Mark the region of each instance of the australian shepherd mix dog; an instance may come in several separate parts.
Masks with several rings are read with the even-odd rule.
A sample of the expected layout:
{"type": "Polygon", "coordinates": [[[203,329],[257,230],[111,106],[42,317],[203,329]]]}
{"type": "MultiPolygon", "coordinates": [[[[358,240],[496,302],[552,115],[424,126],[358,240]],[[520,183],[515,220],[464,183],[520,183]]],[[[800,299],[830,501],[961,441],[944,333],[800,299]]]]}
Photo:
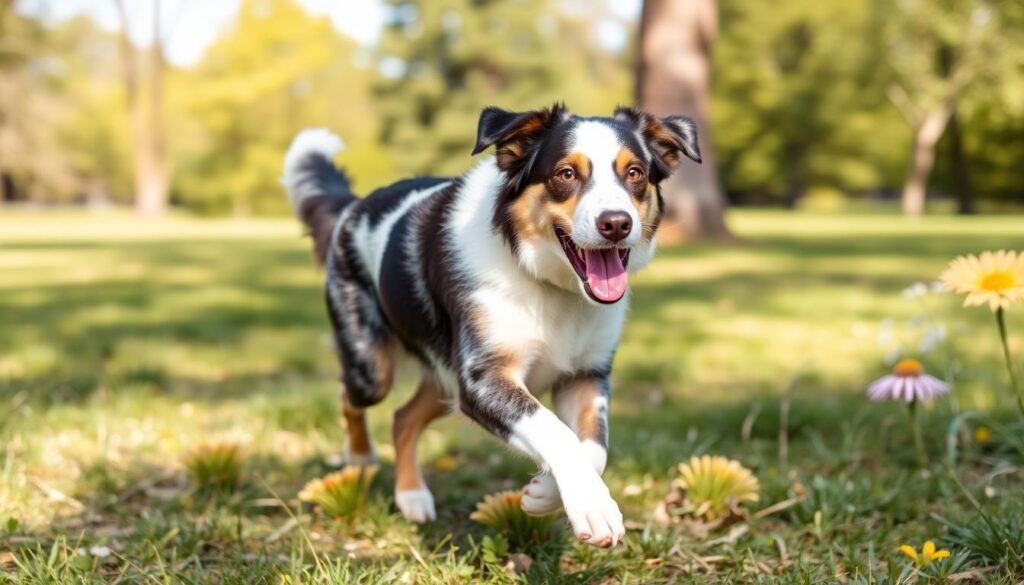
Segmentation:
{"type": "Polygon", "coordinates": [[[623,516],[601,478],[607,461],[610,370],[627,311],[628,275],[649,264],[655,251],[655,235],[664,207],[659,187],[683,156],[701,161],[694,122],[686,117],[657,118],[637,109],[618,108],[610,118],[578,117],[559,106],[520,114],[487,107],[480,116],[474,155],[494,145],[496,153],[459,178],[414,177],[356,198],[345,175],[330,162],[342,145],[339,138],[320,128],[298,134],[285,158],[284,179],[294,209],[312,233],[316,254],[326,268],[326,301],[342,373],[342,411],[347,423],[346,455],[350,464],[365,465],[375,461],[364,410],[382,401],[391,387],[395,360],[401,350],[419,360],[423,372],[414,396],[394,414],[396,503],[407,519],[421,523],[435,518],[435,504],[416,462],[416,441],[428,423],[455,408],[537,462],[541,470],[523,489],[522,508],[532,515],[550,514],[563,507],[577,538],[599,546],[615,546],[624,535],[623,516]],[[553,409],[546,408],[537,397],[550,388],[553,409]]]}

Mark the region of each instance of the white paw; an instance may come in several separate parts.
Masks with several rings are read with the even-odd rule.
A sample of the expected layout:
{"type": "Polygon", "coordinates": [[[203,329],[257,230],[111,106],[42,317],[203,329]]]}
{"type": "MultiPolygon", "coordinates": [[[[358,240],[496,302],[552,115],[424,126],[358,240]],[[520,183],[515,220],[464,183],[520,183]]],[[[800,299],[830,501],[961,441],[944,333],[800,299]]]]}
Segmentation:
{"type": "Polygon", "coordinates": [[[591,478],[575,478],[562,489],[562,499],[566,514],[577,538],[599,547],[612,547],[621,541],[625,533],[622,515],[616,503],[611,497],[608,489],[595,473],[591,478]]]}
{"type": "Polygon", "coordinates": [[[434,501],[431,492],[425,487],[415,490],[401,490],[395,492],[395,497],[396,503],[405,518],[412,522],[421,524],[436,519],[436,514],[434,501]]]}
{"type": "Polygon", "coordinates": [[[532,478],[531,482],[523,487],[523,496],[521,502],[521,509],[530,516],[544,516],[558,511],[562,506],[562,501],[554,478],[549,473],[540,473],[532,478]]]}
{"type": "Polygon", "coordinates": [[[372,448],[369,453],[353,453],[350,448],[348,440],[346,437],[343,450],[345,462],[349,465],[361,467],[369,467],[377,464],[377,458],[375,453],[372,448]]]}

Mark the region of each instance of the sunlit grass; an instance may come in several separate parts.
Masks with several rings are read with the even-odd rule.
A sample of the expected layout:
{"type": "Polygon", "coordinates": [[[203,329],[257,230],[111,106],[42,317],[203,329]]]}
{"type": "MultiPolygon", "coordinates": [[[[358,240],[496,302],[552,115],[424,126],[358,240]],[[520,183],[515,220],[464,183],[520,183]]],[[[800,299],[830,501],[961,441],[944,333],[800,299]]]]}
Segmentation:
{"type": "MultiPolygon", "coordinates": [[[[408,397],[417,370],[403,365],[392,397],[369,414],[382,465],[362,515],[342,531],[295,514],[303,485],[338,468],[343,437],[336,414],[337,366],[330,349],[320,273],[292,220],[200,221],[182,218],[148,224],[127,216],[17,214],[0,218],[0,526],[13,517],[19,525],[13,536],[0,534],[0,553],[14,549],[28,566],[66,557],[72,573],[76,547],[103,545],[115,552],[81,575],[123,570],[193,579],[205,570],[246,582],[283,574],[319,581],[359,574],[364,579],[445,577],[451,582],[507,579],[481,568],[479,540],[489,530],[468,520],[483,495],[520,487],[535,469],[458,415],[428,428],[419,453],[425,462],[450,454],[458,464],[425,468],[437,499],[439,522],[415,530],[400,520],[390,500],[391,464],[390,411],[408,397]],[[246,445],[245,478],[233,499],[222,506],[191,497],[183,459],[196,444],[225,437],[246,445]]],[[[1018,244],[1024,235],[1017,218],[929,218],[917,223],[886,216],[852,217],[737,212],[731,221],[745,241],[738,246],[688,245],[662,250],[651,268],[635,278],[631,313],[615,363],[608,483],[631,523],[626,548],[602,553],[574,543],[534,564],[551,583],[570,574],[612,578],[702,573],[730,583],[757,570],[744,556],[812,582],[849,569],[881,568],[897,545],[936,537],[943,526],[929,516],[973,517],[937,468],[925,479],[913,473],[913,448],[899,414],[863,399],[864,385],[888,369],[878,338],[884,319],[901,325],[922,311],[921,303],[899,296],[907,284],[934,279],[953,255],[1018,244]],[[743,461],[761,479],[759,507],[797,498],[733,542],[715,544],[645,526],[670,488],[676,463],[710,451],[743,461]],[[780,561],[776,537],[788,545],[789,565],[780,561]],[[779,436],[789,441],[783,458],[779,436]]],[[[957,405],[1011,414],[988,314],[958,311],[959,298],[927,298],[928,310],[949,323],[951,360],[938,353],[927,366],[934,372],[955,362],[957,405]]],[[[922,417],[937,462],[953,404],[942,401],[922,417]]],[[[994,507],[1021,481],[1019,469],[988,477],[994,507]]],[[[965,458],[972,478],[984,477],[991,452],[976,444],[965,458]]],[[[1024,320],[1010,313],[1013,349],[1021,356],[1024,320]]]]}

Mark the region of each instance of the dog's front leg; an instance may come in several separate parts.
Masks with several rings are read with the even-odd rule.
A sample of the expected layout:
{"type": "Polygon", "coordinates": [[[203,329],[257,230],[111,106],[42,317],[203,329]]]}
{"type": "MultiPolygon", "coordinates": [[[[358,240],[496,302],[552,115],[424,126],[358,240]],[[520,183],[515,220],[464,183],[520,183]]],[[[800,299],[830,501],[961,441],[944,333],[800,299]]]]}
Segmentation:
{"type": "MultiPolygon", "coordinates": [[[[607,463],[608,429],[608,410],[610,394],[610,381],[606,373],[597,373],[573,376],[561,381],[553,387],[552,392],[555,411],[560,419],[576,433],[587,459],[599,475],[603,474],[607,463]]],[[[523,490],[524,494],[522,502],[523,510],[532,515],[546,515],[557,511],[563,504],[555,481],[548,470],[541,470],[523,490]]]]}
{"type": "Polygon", "coordinates": [[[465,413],[490,431],[533,458],[544,468],[550,471],[558,490],[568,518],[577,537],[597,546],[614,546],[625,535],[622,514],[575,432],[552,412],[540,404],[519,381],[509,374],[509,369],[497,364],[487,364],[475,359],[473,364],[460,368],[460,407],[465,413]]]}

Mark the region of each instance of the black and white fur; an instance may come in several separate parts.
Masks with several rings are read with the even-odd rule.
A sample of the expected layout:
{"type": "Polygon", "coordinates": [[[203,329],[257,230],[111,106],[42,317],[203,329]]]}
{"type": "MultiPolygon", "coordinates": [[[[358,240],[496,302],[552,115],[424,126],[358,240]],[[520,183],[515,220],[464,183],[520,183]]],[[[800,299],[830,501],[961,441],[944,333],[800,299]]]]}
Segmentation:
{"type": "MultiPolygon", "coordinates": [[[[353,196],[347,178],[330,162],[341,147],[341,140],[323,129],[300,132],[285,158],[284,179],[293,207],[311,231],[326,272],[326,300],[342,371],[344,405],[356,415],[385,398],[391,383],[392,356],[400,350],[422,363],[424,387],[437,386],[448,404],[538,462],[541,472],[524,488],[523,509],[532,514],[549,514],[563,507],[577,537],[602,547],[616,544],[624,534],[622,515],[601,478],[606,465],[611,365],[627,311],[627,301],[595,297],[587,275],[578,268],[588,254],[619,254],[632,273],[649,263],[656,249],[654,235],[664,207],[659,187],[682,155],[700,161],[694,123],[683,117],[656,118],[636,109],[618,109],[611,118],[581,118],[556,107],[518,114],[488,107],[481,116],[475,154],[494,145],[498,151],[458,178],[413,178],[379,189],[362,199],[353,196]],[[621,219],[615,241],[609,240],[600,222],[612,211],[621,219]],[[536,397],[551,389],[553,409],[546,408],[536,397]]],[[[435,518],[433,497],[416,470],[415,489],[396,489],[396,503],[407,518],[420,522],[435,518]]],[[[373,452],[350,453],[351,463],[370,463],[373,452]]]]}

